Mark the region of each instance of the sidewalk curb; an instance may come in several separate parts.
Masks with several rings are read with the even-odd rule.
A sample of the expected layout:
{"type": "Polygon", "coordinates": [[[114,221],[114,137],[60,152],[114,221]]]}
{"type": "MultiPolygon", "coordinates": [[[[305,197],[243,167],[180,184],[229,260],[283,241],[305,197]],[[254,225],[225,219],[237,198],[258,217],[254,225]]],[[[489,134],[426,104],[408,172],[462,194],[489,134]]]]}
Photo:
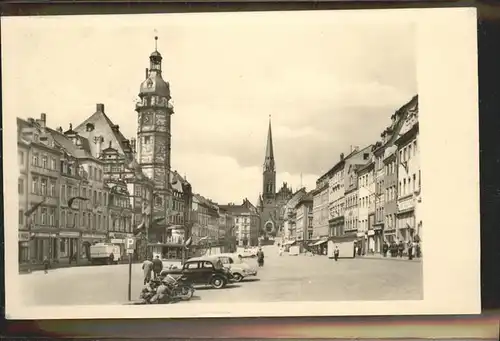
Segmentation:
{"type": "Polygon", "coordinates": [[[411,260],[410,260],[407,258],[402,258],[384,257],[372,257],[360,256],[362,257],[357,257],[354,259],[360,259],[379,260],[390,261],[409,262],[422,262],[422,258],[415,258],[411,260]]]}

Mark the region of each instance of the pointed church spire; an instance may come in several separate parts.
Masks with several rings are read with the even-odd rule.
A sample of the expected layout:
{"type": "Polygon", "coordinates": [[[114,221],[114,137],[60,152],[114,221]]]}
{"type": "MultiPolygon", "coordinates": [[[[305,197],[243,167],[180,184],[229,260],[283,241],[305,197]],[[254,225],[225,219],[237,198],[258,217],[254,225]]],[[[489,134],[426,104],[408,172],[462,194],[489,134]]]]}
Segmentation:
{"type": "Polygon", "coordinates": [[[265,158],[264,167],[265,170],[274,171],[275,169],[274,153],[273,148],[272,134],[271,119],[271,115],[269,115],[269,124],[267,141],[265,158]]]}

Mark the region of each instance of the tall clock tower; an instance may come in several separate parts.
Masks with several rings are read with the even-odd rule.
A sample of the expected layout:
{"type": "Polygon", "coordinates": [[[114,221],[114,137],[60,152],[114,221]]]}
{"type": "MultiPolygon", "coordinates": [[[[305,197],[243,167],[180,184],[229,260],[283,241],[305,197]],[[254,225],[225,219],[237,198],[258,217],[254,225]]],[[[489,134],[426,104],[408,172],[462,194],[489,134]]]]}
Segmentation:
{"type": "Polygon", "coordinates": [[[162,56],[157,50],[156,45],[158,37],[155,37],[155,51],[149,56],[150,64],[145,74],[145,79],[140,86],[139,100],[135,107],[138,114],[137,147],[137,159],[145,175],[153,181],[155,186],[155,194],[153,200],[153,206],[151,211],[154,216],[168,216],[170,188],[171,136],[171,115],[174,113],[172,104],[170,102],[171,97],[169,83],[163,80],[162,75],[162,56]]]}

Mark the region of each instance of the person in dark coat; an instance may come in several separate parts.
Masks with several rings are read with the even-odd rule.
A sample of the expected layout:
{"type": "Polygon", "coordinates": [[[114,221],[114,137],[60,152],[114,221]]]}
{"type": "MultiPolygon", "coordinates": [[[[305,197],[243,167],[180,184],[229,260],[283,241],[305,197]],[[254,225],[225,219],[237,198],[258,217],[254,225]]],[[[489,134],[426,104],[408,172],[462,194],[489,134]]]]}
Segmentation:
{"type": "Polygon", "coordinates": [[[156,280],[160,274],[163,268],[163,263],[159,257],[158,254],[155,259],[153,261],[153,267],[154,277],[156,280]]]}
{"type": "Polygon", "coordinates": [[[383,256],[386,257],[387,257],[387,255],[389,248],[389,244],[388,246],[387,242],[384,242],[383,246],[382,247],[383,256]]]}
{"type": "Polygon", "coordinates": [[[264,253],[260,247],[257,253],[257,258],[259,267],[263,267],[264,265],[264,253]]]}
{"type": "Polygon", "coordinates": [[[403,257],[404,249],[404,245],[403,241],[400,241],[399,245],[398,246],[398,254],[401,259],[403,257]]]}

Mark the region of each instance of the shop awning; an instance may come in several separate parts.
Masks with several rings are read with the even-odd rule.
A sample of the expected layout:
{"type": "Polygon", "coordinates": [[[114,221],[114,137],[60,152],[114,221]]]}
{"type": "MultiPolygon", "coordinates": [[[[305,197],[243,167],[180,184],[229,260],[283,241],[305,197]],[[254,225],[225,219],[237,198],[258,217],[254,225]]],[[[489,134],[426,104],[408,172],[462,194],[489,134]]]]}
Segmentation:
{"type": "Polygon", "coordinates": [[[315,246],[323,244],[323,243],[327,242],[327,239],[322,239],[313,244],[313,246],[315,246]]]}

